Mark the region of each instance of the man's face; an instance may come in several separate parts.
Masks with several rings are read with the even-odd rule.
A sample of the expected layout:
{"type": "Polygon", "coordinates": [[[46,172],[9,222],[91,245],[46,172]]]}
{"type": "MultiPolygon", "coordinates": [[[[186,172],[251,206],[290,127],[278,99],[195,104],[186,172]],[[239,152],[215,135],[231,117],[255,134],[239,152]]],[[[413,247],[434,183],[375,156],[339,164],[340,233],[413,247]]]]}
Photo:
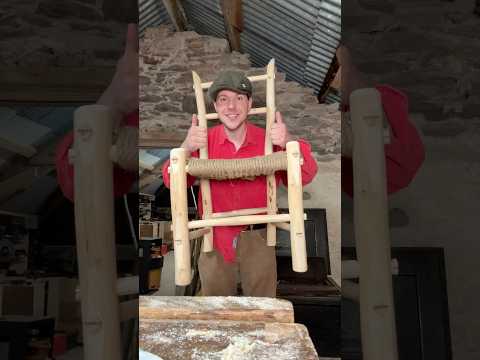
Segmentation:
{"type": "Polygon", "coordinates": [[[247,97],[247,95],[234,92],[230,90],[221,90],[218,94],[214,105],[216,110],[219,115],[219,118],[222,123],[228,130],[233,131],[237,130],[246,120],[252,105],[252,99],[247,97]]]}

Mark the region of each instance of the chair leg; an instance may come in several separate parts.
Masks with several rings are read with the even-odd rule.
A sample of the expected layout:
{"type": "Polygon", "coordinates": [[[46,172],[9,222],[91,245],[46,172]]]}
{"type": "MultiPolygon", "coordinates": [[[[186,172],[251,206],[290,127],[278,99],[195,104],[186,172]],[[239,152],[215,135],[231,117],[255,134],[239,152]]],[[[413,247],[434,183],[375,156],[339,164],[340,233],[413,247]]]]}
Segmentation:
{"type": "Polygon", "coordinates": [[[352,121],[353,144],[354,200],[354,222],[355,240],[359,264],[360,282],[360,316],[363,358],[371,360],[398,360],[392,280],[388,216],[388,210],[385,168],[383,113],[380,95],[376,89],[367,88],[354,91],[350,96],[350,105],[352,121]]]}
{"type": "Polygon", "coordinates": [[[289,213],[291,218],[290,223],[291,250],[292,256],[292,267],[295,272],[307,272],[307,262],[306,245],[303,216],[304,212],[303,207],[301,170],[301,155],[299,145],[299,143],[295,141],[291,141],[286,145],[288,166],[288,197],[289,213]]]}
{"type": "Polygon", "coordinates": [[[84,357],[90,359],[101,359],[112,360],[121,358],[119,307],[118,297],[116,289],[117,280],[113,198],[113,164],[110,158],[110,152],[112,140],[112,117],[108,108],[97,105],[79,107],[74,114],[74,158],[75,224],[80,286],[84,351],[84,357]]]}
{"type": "MultiPolygon", "coordinates": [[[[201,83],[201,79],[195,71],[192,71],[192,73],[198,113],[199,126],[207,128],[206,110],[204,96],[201,83]]],[[[212,206],[210,186],[208,179],[200,179],[200,185],[202,196],[203,219],[209,219],[212,213],[212,206]]],[[[203,245],[202,252],[209,252],[213,251],[213,228],[210,232],[204,235],[203,240],[203,245]]],[[[208,159],[208,147],[200,148],[200,159],[208,159]]]]}
{"type": "Polygon", "coordinates": [[[171,150],[170,157],[171,201],[173,234],[175,265],[175,283],[179,286],[185,286],[190,284],[192,275],[191,263],[190,242],[188,235],[188,213],[187,192],[186,159],[186,153],[185,149],[179,148],[171,150]]]}
{"type": "MultiPolygon", "coordinates": [[[[273,148],[270,136],[270,131],[271,127],[275,121],[275,114],[276,110],[275,103],[275,63],[273,58],[267,66],[266,95],[266,105],[267,109],[266,118],[265,151],[265,155],[272,154],[273,148]]],[[[277,213],[277,201],[275,174],[267,176],[267,202],[268,214],[272,215],[277,213]]],[[[276,246],[276,226],[270,222],[267,226],[267,246],[276,246]]]]}

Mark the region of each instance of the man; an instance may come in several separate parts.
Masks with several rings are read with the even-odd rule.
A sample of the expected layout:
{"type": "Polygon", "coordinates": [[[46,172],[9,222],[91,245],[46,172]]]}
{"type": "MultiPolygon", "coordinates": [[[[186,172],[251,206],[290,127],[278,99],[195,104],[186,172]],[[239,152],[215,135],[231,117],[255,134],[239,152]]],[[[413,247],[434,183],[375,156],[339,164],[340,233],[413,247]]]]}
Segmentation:
{"type": "MultiPolygon", "coordinates": [[[[344,117],[349,111],[349,96],[355,90],[363,88],[374,87],[379,91],[384,112],[390,127],[390,143],[384,146],[385,155],[387,190],[388,194],[394,193],[408,186],[414,178],[421,166],[425,158],[425,150],[418,131],[409,119],[407,96],[400,91],[388,85],[380,85],[374,86],[357,68],[353,62],[348,48],[342,45],[338,48],[336,55],[340,68],[334,82],[341,83],[342,103],[342,109],[344,117]]],[[[348,137],[349,132],[347,128],[342,126],[342,188],[348,195],[353,196],[353,167],[351,141],[348,137]]]]}
{"type": "MultiPolygon", "coordinates": [[[[275,247],[267,247],[265,223],[257,226],[240,226],[214,227],[213,232],[214,251],[201,254],[198,263],[203,296],[233,296],[237,294],[237,274],[239,273],[242,286],[242,291],[245,296],[259,296],[276,297],[276,268],[275,247]]],[[[207,130],[199,126],[196,115],[192,115],[192,123],[182,146],[192,156],[198,157],[198,149],[208,146],[209,158],[238,159],[264,155],[265,130],[250,123],[247,119],[248,113],[252,107],[252,85],[243,73],[236,71],[225,71],[218,76],[208,91],[209,98],[213,101],[221,123],[207,130]]],[[[210,180],[213,212],[222,212],[248,208],[266,208],[267,196],[266,176],[261,176],[254,179],[240,179],[219,181],[210,180]]],[[[284,150],[287,142],[294,139],[289,133],[281,115],[278,111],[271,129],[271,139],[275,151],[284,150]]],[[[304,185],[312,181],[317,171],[317,166],[308,143],[300,139],[296,139],[299,143],[304,162],[302,166],[302,181],[304,185]]],[[[169,165],[168,160],[163,167],[164,184],[169,188],[170,182],[167,169],[169,165]]],[[[287,184],[286,171],[276,173],[277,183],[287,184]]],[[[188,177],[188,185],[193,184],[194,178],[188,177]]]]}
{"type": "MultiPolygon", "coordinates": [[[[114,130],[115,143],[119,152],[117,164],[114,168],[114,196],[119,197],[128,193],[138,176],[138,129],[139,123],[138,100],[138,37],[136,24],[128,24],[124,54],[117,64],[116,71],[111,82],[97,102],[97,104],[108,106],[112,111],[115,123],[114,130]]],[[[69,163],[68,152],[74,142],[73,131],[64,137],[57,147],[56,156],[57,179],[64,195],[70,200],[74,201],[74,187],[73,183],[74,175],[73,165],[69,163]]]]}

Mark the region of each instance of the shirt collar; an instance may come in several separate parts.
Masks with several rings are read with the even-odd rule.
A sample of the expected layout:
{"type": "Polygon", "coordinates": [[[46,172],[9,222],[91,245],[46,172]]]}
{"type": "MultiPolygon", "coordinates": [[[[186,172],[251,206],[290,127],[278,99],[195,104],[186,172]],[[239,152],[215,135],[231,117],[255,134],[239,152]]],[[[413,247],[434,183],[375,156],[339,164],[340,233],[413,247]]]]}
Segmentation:
{"type": "MultiPolygon", "coordinates": [[[[252,127],[254,126],[247,120],[246,123],[246,135],[243,145],[242,143],[242,147],[248,145],[257,143],[256,142],[254,136],[252,127]]],[[[219,143],[224,145],[227,141],[230,142],[225,132],[225,128],[222,124],[221,130],[219,134],[219,143]]]]}

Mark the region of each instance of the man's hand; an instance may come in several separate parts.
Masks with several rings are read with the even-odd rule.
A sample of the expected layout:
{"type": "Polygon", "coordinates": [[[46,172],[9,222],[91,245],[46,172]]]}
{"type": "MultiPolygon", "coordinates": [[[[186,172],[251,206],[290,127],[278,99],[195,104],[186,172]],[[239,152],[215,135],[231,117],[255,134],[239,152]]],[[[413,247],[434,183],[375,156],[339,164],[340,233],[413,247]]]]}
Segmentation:
{"type": "Polygon", "coordinates": [[[138,153],[138,144],[139,132],[138,128],[129,126],[123,126],[119,128],[118,135],[115,142],[116,154],[116,158],[115,162],[123,169],[131,172],[138,171],[139,164],[138,153]]]}
{"type": "Polygon", "coordinates": [[[346,46],[340,45],[336,51],[336,56],[338,61],[339,69],[337,74],[337,78],[339,78],[337,82],[341,83],[342,104],[349,104],[349,98],[351,93],[355,90],[363,88],[371,87],[372,85],[368,79],[356,67],[349,50],[346,46]]]}
{"type": "Polygon", "coordinates": [[[138,98],[139,92],[138,87],[139,81],[138,70],[139,72],[138,61],[138,32],[136,24],[128,24],[124,54],[118,62],[116,67],[116,71],[110,84],[97,103],[103,105],[110,107],[114,112],[116,116],[122,118],[139,108],[139,102],[138,98]]]}
{"type": "Polygon", "coordinates": [[[286,143],[292,140],[291,134],[290,135],[281,115],[280,112],[277,111],[275,115],[275,121],[272,126],[270,133],[272,144],[279,146],[284,150],[286,146],[286,143]]]}
{"type": "Polygon", "coordinates": [[[185,149],[190,153],[195,151],[206,146],[207,146],[207,129],[202,127],[198,126],[198,119],[196,114],[192,114],[192,123],[190,128],[188,131],[187,136],[183,143],[181,147],[185,149]]]}

